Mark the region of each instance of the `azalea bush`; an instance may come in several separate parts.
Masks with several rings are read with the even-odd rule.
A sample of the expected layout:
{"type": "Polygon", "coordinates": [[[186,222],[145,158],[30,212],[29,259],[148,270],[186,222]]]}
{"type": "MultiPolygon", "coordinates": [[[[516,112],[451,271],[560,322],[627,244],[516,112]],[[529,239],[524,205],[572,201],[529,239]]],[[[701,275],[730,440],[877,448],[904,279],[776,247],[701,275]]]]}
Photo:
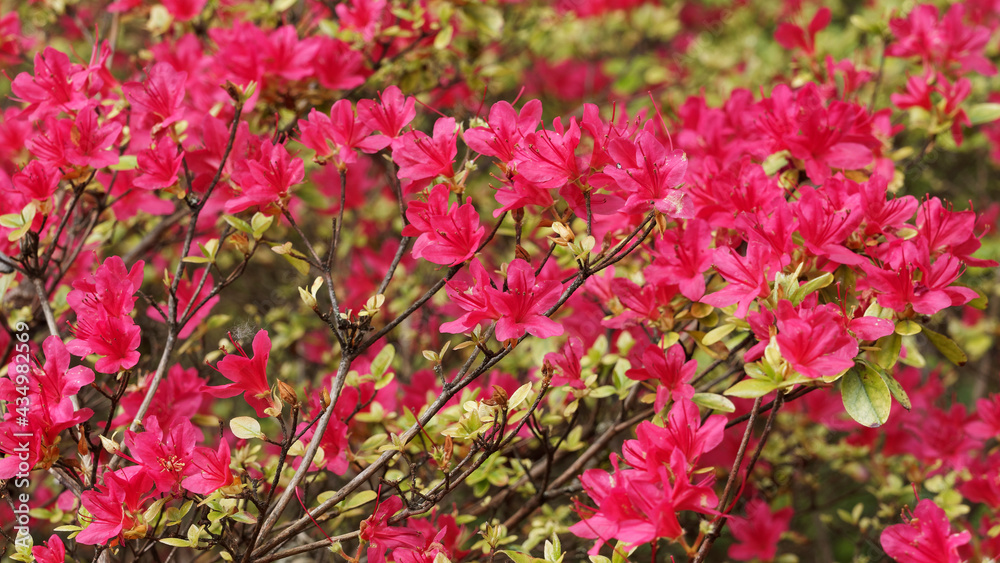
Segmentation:
{"type": "Polygon", "coordinates": [[[1000,557],[1000,420],[997,280],[1000,150],[999,5],[983,0],[941,6],[880,0],[866,5],[744,2],[364,0],[37,0],[0,3],[0,241],[1,333],[0,511],[5,557],[18,561],[349,561],[357,563],[713,561],[987,561],[1000,557]]]}

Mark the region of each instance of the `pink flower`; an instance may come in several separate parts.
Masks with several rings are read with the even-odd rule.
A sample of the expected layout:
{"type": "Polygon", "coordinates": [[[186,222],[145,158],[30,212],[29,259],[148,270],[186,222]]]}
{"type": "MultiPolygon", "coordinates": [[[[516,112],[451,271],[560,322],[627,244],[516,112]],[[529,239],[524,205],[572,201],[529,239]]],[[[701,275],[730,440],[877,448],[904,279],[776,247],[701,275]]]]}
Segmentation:
{"type": "Polygon", "coordinates": [[[952,534],[950,524],[944,511],[932,499],[922,499],[910,517],[903,516],[904,523],[886,527],[881,536],[881,545],[888,555],[900,563],[960,563],[960,559],[957,548],[970,542],[971,536],[969,531],[952,534]]]}
{"type": "Polygon", "coordinates": [[[144,262],[139,261],[129,271],[120,257],[111,255],[98,269],[94,276],[76,280],[73,284],[74,289],[67,297],[67,301],[77,314],[77,323],[74,331],[76,338],[65,344],[70,353],[77,356],[85,356],[95,352],[102,356],[94,368],[101,373],[113,373],[119,370],[135,367],[140,355],[137,350],[140,340],[140,330],[129,315],[134,307],[135,293],[141,285],[144,262]]]}
{"type": "Polygon", "coordinates": [[[586,351],[583,343],[579,338],[570,337],[560,351],[547,354],[544,359],[554,366],[556,375],[552,377],[551,383],[553,386],[568,385],[576,389],[584,389],[586,385],[582,379],[581,359],[586,351]]]}
{"type": "Polygon", "coordinates": [[[687,169],[687,158],[682,150],[667,151],[666,147],[650,133],[643,131],[638,134],[634,142],[623,139],[614,139],[610,144],[608,150],[616,164],[604,167],[604,173],[613,178],[619,187],[628,197],[622,211],[628,213],[644,213],[654,209],[671,217],[690,216],[690,205],[685,212],[685,197],[683,192],[678,189],[683,182],[687,169]]]}
{"type": "Polygon", "coordinates": [[[163,430],[155,416],[148,416],[144,421],[145,430],[138,433],[126,430],[125,442],[134,457],[147,471],[156,484],[156,491],[162,493],[176,492],[183,477],[193,474],[196,470],[192,462],[192,454],[200,434],[191,422],[184,420],[163,430]]]}
{"type": "Polygon", "coordinates": [[[506,101],[497,102],[491,108],[487,126],[469,129],[463,133],[463,138],[470,149],[485,155],[495,157],[505,164],[509,164],[514,160],[516,148],[523,140],[524,135],[535,132],[541,119],[542,103],[536,99],[526,103],[519,113],[506,101]]]}
{"type": "Polygon", "coordinates": [[[304,179],[304,164],[302,160],[291,156],[283,144],[275,144],[263,142],[260,156],[246,161],[247,170],[233,173],[233,180],[240,189],[239,195],[225,203],[225,212],[232,214],[255,206],[266,207],[284,205],[292,186],[302,183],[304,179]]]}
{"type": "Polygon", "coordinates": [[[852,367],[859,350],[857,341],[849,335],[843,323],[841,314],[833,304],[810,307],[804,306],[796,308],[788,300],[783,300],[778,303],[776,315],[778,332],[776,339],[782,356],[797,372],[806,377],[815,378],[837,374],[852,367]]]}
{"type": "Polygon", "coordinates": [[[496,338],[501,341],[520,338],[527,332],[542,339],[563,334],[563,327],[543,314],[560,299],[561,284],[555,280],[537,282],[531,264],[521,259],[514,259],[507,268],[507,291],[503,291],[487,286],[486,291],[496,310],[501,316],[496,325],[496,338]]]}
{"type": "Polygon", "coordinates": [[[86,323],[78,319],[76,338],[67,344],[67,349],[74,355],[83,357],[93,353],[102,356],[94,366],[97,371],[103,373],[113,373],[134,367],[141,356],[137,350],[141,340],[140,329],[129,316],[115,317],[108,316],[105,311],[98,311],[98,318],[90,323],[86,323]],[[86,338],[81,338],[81,327],[86,327],[87,331],[86,338]]]}
{"type": "Polygon", "coordinates": [[[581,132],[575,118],[571,118],[568,129],[564,127],[558,117],[553,123],[553,131],[543,130],[526,134],[517,150],[515,161],[517,170],[525,179],[543,189],[555,189],[563,187],[566,183],[576,179],[581,175],[583,160],[576,157],[575,150],[580,143],[581,132]]]}
{"type": "Polygon", "coordinates": [[[246,355],[245,351],[237,345],[238,354],[228,354],[217,364],[217,371],[234,383],[209,388],[209,392],[219,398],[227,398],[243,393],[246,401],[261,418],[273,415],[268,411],[276,406],[273,399],[266,372],[271,344],[267,330],[259,330],[253,340],[252,347],[254,354],[252,358],[246,355]]]}
{"type": "Polygon", "coordinates": [[[177,182],[177,178],[184,156],[184,151],[179,151],[172,141],[165,137],[158,142],[154,148],[141,151],[137,157],[138,166],[140,174],[133,180],[133,185],[140,188],[151,190],[170,187],[177,182]]]}
{"type": "Polygon", "coordinates": [[[154,133],[173,124],[183,118],[183,103],[186,91],[185,87],[188,75],[185,71],[178,72],[170,63],[161,62],[153,64],[149,69],[147,79],[143,82],[129,82],[121,85],[126,98],[133,107],[141,112],[151,115],[155,121],[154,133]]]}
{"type": "Polygon", "coordinates": [[[12,181],[15,189],[29,199],[44,201],[50,198],[57,188],[62,176],[58,169],[48,166],[37,160],[32,160],[21,170],[14,174],[12,181]]]}
{"type": "Polygon", "coordinates": [[[822,7],[817,11],[806,30],[793,24],[787,23],[780,24],[775,34],[775,40],[786,49],[792,50],[796,48],[802,49],[806,55],[811,57],[814,53],[816,34],[827,27],[831,20],[831,11],[826,7],[822,7]]]}
{"type": "Polygon", "coordinates": [[[723,307],[738,303],[735,316],[744,318],[754,300],[769,293],[768,277],[773,275],[770,271],[772,267],[768,259],[768,253],[763,245],[751,242],[748,246],[746,257],[741,256],[728,247],[716,248],[713,259],[717,272],[730,283],[721,290],[703,297],[702,302],[719,307],[723,307]]]}
{"type": "Polygon", "coordinates": [[[132,466],[114,471],[104,472],[104,485],[99,485],[93,490],[84,491],[81,496],[82,505],[91,515],[91,520],[84,529],[74,538],[79,544],[98,545],[106,544],[113,538],[125,538],[140,537],[145,534],[146,528],[142,520],[143,504],[154,485],[153,480],[142,466],[132,466]],[[132,537],[133,530],[142,532],[132,537]]]}
{"type": "Polygon", "coordinates": [[[418,201],[412,202],[407,209],[406,215],[410,223],[401,231],[404,236],[417,237],[412,250],[414,258],[423,258],[433,263],[452,266],[464,262],[473,256],[485,234],[485,227],[480,225],[478,216],[469,196],[466,203],[461,205],[455,204],[449,205],[450,190],[445,184],[439,184],[430,192],[426,203],[418,201]]]}
{"type": "Polygon", "coordinates": [[[362,120],[373,130],[380,131],[383,136],[394,139],[400,136],[403,128],[415,118],[416,114],[414,97],[405,97],[397,86],[390,86],[380,93],[378,103],[370,99],[359,100],[357,104],[358,117],[362,120]]]}
{"type": "Polygon", "coordinates": [[[955,65],[961,70],[972,70],[988,76],[996,75],[996,69],[983,54],[990,37],[990,30],[983,26],[967,26],[964,22],[964,4],[954,4],[939,22],[939,9],[931,4],[921,4],[913,9],[907,18],[895,18],[890,21],[890,28],[897,39],[887,47],[886,56],[906,58],[919,56],[925,64],[950,73],[955,65]]]}
{"type": "Polygon", "coordinates": [[[710,248],[712,240],[710,224],[700,219],[691,219],[676,229],[670,229],[663,235],[663,244],[657,244],[654,253],[654,261],[644,271],[649,282],[657,284],[669,283],[678,285],[681,294],[693,301],[701,300],[705,292],[705,273],[712,265],[712,252],[710,248]]]}
{"type": "Polygon", "coordinates": [[[57,404],[64,398],[77,394],[80,390],[94,381],[95,377],[93,371],[86,367],[80,366],[69,367],[70,361],[70,355],[63,341],[58,336],[48,336],[42,344],[45,360],[43,368],[34,370],[33,378],[39,389],[39,393],[47,403],[57,404]]]}
{"type": "Polygon", "coordinates": [[[749,561],[757,559],[768,561],[774,559],[782,533],[788,530],[790,521],[793,515],[793,509],[788,507],[772,512],[766,501],[758,498],[748,501],[745,508],[746,518],[735,517],[730,522],[730,529],[738,543],[730,546],[728,554],[730,558],[742,561],[749,561]]]}
{"type": "Polygon", "coordinates": [[[82,91],[82,84],[73,78],[83,69],[81,65],[71,63],[68,55],[52,47],[46,47],[43,51],[36,53],[34,61],[34,77],[25,72],[16,75],[10,88],[19,101],[29,102],[30,119],[38,120],[57,115],[60,111],[71,113],[86,107],[90,102],[82,91]]]}
{"type": "Polygon", "coordinates": [[[36,563],[64,563],[66,551],[65,546],[58,535],[52,534],[49,539],[43,545],[33,546],[31,552],[35,559],[36,563]]]}
{"type": "Polygon", "coordinates": [[[454,118],[440,118],[435,123],[432,137],[420,131],[410,131],[393,142],[393,159],[399,167],[398,174],[400,178],[416,181],[431,179],[440,175],[447,177],[453,176],[454,172],[452,167],[457,153],[457,141],[456,122],[454,118]]]}
{"type": "Polygon", "coordinates": [[[77,166],[99,169],[115,164],[119,161],[119,157],[113,146],[116,142],[122,129],[122,124],[115,122],[98,123],[98,114],[94,111],[86,110],[80,112],[75,121],[70,145],[66,148],[66,157],[69,162],[77,166]]]}
{"type": "Polygon", "coordinates": [[[722,442],[725,429],[726,419],[723,415],[710,415],[703,425],[697,405],[686,399],[680,399],[670,409],[665,427],[657,426],[647,421],[641,422],[636,429],[637,440],[626,440],[622,447],[622,454],[627,463],[634,468],[654,474],[659,466],[669,467],[675,450],[681,452],[690,470],[695,468],[700,457],[715,448],[722,442]]]}
{"type": "Polygon", "coordinates": [[[229,443],[223,438],[220,442],[217,450],[207,447],[201,447],[195,448],[192,460],[194,468],[191,475],[180,484],[183,488],[193,493],[205,495],[210,495],[219,489],[233,484],[234,478],[230,470],[231,456],[229,443]]]}
{"type": "Polygon", "coordinates": [[[675,344],[665,351],[657,346],[648,346],[643,350],[640,361],[637,353],[632,359],[632,365],[638,366],[627,371],[625,375],[631,379],[642,381],[647,380],[656,380],[659,385],[656,409],[662,409],[668,398],[678,402],[682,399],[689,399],[694,395],[695,389],[688,383],[696,373],[698,366],[696,359],[688,361],[682,346],[675,344]],[[660,388],[664,391],[661,405],[660,394],[660,388]]]}
{"type": "Polygon", "coordinates": [[[469,264],[469,275],[463,272],[447,282],[446,291],[450,300],[466,312],[456,320],[444,323],[440,327],[441,331],[447,333],[463,333],[471,331],[482,322],[499,319],[500,315],[495,308],[487,290],[491,289],[492,281],[484,266],[476,258],[469,264]]]}
{"type": "Polygon", "coordinates": [[[346,43],[337,39],[324,36],[319,36],[319,48],[316,55],[312,61],[314,72],[318,80],[323,87],[330,90],[347,90],[363,84],[370,71],[365,68],[364,61],[361,51],[354,49],[346,43]]]}
{"type": "Polygon", "coordinates": [[[341,99],[334,103],[328,117],[314,109],[310,112],[309,119],[299,122],[302,144],[316,151],[316,160],[322,162],[330,159],[340,168],[357,161],[357,156],[353,149],[359,149],[368,153],[374,153],[389,145],[389,139],[383,136],[369,136],[372,130],[370,123],[357,118],[349,100],[341,99]]]}
{"type": "Polygon", "coordinates": [[[423,536],[418,531],[402,527],[389,525],[388,519],[403,508],[403,501],[398,497],[394,496],[379,503],[372,516],[361,522],[360,531],[361,540],[368,543],[367,556],[369,563],[385,563],[385,555],[388,550],[400,548],[421,549],[424,545],[423,536]]]}
{"type": "Polygon", "coordinates": [[[206,4],[207,0],[160,0],[163,5],[174,18],[176,21],[183,22],[191,20],[199,14],[206,4]]]}

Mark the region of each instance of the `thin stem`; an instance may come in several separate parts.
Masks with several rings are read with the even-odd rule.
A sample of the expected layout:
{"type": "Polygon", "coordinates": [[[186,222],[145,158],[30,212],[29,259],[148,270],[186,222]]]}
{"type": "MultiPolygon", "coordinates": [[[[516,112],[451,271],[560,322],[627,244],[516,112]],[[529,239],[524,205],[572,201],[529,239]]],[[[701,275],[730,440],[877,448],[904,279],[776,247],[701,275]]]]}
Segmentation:
{"type": "Polygon", "coordinates": [[[315,431],[300,465],[282,494],[268,514],[257,536],[262,538],[270,531],[295,493],[295,489],[308,471],[318,450],[321,441],[333,415],[336,405],[344,386],[353,358],[348,355],[342,355],[333,388],[331,392],[331,400],[317,424],[315,431]]]}
{"type": "MultiPolygon", "coordinates": [[[[193,206],[181,255],[178,260],[167,296],[168,316],[165,320],[168,328],[167,337],[159,363],[141,404],[130,426],[130,431],[136,431],[141,424],[145,414],[151,405],[158,386],[165,375],[169,364],[169,360],[177,341],[177,337],[182,327],[178,325],[178,307],[177,290],[184,265],[183,259],[188,255],[194,238],[200,213],[211,196],[221,177],[225,164],[233,149],[243,107],[243,101],[237,101],[228,141],[218,168],[202,199],[193,206]]],[[[113,471],[120,465],[122,458],[115,455],[107,466],[113,471]]]]}

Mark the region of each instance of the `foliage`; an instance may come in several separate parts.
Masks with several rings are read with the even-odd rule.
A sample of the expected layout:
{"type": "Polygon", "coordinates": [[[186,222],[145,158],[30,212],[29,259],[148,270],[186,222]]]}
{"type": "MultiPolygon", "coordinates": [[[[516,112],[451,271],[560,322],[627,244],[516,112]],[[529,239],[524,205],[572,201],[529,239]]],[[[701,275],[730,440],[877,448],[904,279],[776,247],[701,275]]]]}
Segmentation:
{"type": "Polygon", "coordinates": [[[6,555],[17,561],[223,560],[262,563],[293,558],[381,562],[711,560],[979,561],[1000,557],[1000,397],[997,393],[997,235],[1000,96],[996,76],[1000,6],[984,0],[941,6],[881,0],[863,5],[746,2],[363,0],[40,0],[0,3],[0,95],[0,344],[5,366],[0,378],[0,476],[6,555]]]}

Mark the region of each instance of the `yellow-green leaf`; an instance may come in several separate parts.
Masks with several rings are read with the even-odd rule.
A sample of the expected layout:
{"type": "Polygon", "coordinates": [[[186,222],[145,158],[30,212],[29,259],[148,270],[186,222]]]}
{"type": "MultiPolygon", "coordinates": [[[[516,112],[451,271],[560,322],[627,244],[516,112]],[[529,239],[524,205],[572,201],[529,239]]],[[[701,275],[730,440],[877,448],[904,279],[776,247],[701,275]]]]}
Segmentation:
{"type": "Polygon", "coordinates": [[[735,411],[735,405],[728,399],[721,395],[713,393],[695,393],[692,398],[693,403],[706,408],[722,412],[731,413],[735,411]]]}
{"type": "Polygon", "coordinates": [[[922,332],[938,350],[949,360],[953,363],[959,366],[965,365],[969,359],[964,352],[951,338],[924,327],[922,332]]]}
{"type": "Polygon", "coordinates": [[[781,383],[776,383],[772,381],[753,379],[746,379],[737,383],[725,391],[724,395],[732,396],[740,398],[754,398],[761,397],[775,390],[781,386],[781,383]]]}
{"type": "Polygon", "coordinates": [[[894,331],[893,333],[879,339],[875,345],[880,348],[875,354],[875,361],[881,367],[888,370],[894,366],[899,358],[902,344],[902,336],[894,331]]]}
{"type": "Polygon", "coordinates": [[[843,403],[848,414],[857,422],[867,427],[875,428],[884,424],[888,419],[891,407],[891,398],[888,386],[878,373],[868,367],[861,369],[853,368],[846,373],[841,380],[841,390],[843,403]]]}

